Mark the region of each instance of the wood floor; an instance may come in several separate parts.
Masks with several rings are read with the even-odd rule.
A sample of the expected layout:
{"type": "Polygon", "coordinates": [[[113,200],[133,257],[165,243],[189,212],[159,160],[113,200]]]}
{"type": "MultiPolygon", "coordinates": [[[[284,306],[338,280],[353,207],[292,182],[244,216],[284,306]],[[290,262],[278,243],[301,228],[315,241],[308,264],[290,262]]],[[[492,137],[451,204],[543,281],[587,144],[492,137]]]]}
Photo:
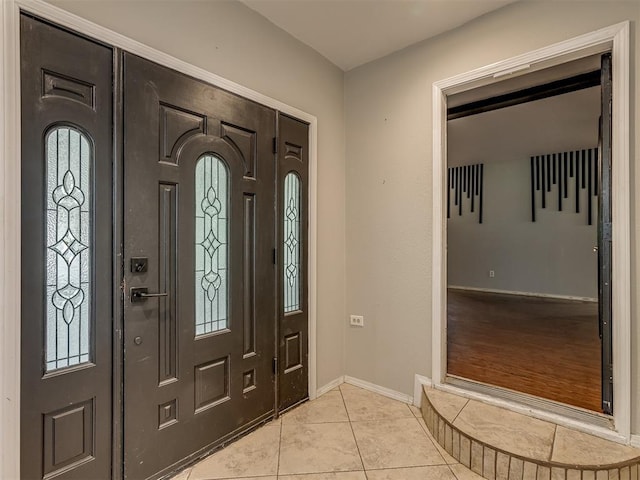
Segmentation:
{"type": "Polygon", "coordinates": [[[475,292],[449,289],[448,294],[448,373],[454,375],[576,406],[601,413],[601,366],[597,303],[475,292]]]}

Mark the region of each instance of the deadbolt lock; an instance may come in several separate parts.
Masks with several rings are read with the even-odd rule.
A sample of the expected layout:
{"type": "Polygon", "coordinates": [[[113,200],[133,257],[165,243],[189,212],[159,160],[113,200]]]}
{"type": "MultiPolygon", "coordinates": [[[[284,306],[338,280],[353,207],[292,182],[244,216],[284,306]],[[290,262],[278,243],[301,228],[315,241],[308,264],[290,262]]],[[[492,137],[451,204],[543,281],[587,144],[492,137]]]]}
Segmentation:
{"type": "Polygon", "coordinates": [[[131,273],[143,273],[147,272],[148,268],[148,257],[135,257],[131,259],[131,273]]]}

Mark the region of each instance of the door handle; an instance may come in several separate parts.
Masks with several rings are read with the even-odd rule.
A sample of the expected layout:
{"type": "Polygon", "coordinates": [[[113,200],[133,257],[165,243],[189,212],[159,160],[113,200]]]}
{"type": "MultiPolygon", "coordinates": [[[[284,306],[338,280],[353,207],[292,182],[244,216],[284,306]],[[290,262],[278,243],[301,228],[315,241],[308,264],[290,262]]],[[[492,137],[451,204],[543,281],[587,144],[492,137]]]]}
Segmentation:
{"type": "Polygon", "coordinates": [[[168,296],[168,293],[149,293],[147,287],[136,287],[130,289],[130,301],[133,303],[142,302],[149,298],[165,297],[168,296]]]}

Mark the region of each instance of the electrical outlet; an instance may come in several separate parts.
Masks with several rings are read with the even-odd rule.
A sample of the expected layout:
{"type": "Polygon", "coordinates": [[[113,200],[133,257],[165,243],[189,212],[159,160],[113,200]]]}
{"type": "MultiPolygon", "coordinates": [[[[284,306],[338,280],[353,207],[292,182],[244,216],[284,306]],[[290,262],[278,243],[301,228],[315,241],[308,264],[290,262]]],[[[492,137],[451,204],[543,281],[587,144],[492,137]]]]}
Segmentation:
{"type": "Polygon", "coordinates": [[[489,276],[490,278],[494,278],[495,276],[495,271],[493,270],[489,270],[489,276]]]}
{"type": "Polygon", "coordinates": [[[350,325],[353,326],[360,327],[364,327],[364,317],[360,315],[350,315],[350,325]]]}

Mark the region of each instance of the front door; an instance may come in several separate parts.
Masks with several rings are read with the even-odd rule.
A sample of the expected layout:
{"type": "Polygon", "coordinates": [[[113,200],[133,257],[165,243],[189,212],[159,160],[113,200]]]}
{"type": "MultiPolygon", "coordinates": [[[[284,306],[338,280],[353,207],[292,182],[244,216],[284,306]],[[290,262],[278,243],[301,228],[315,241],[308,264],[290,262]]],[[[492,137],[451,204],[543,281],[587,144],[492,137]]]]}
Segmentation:
{"type": "Polygon", "coordinates": [[[124,475],[130,479],[156,478],[227,442],[277,413],[307,398],[307,281],[308,125],[256,103],[87,38],[24,15],[21,19],[22,155],[22,225],[21,466],[23,478],[104,479],[124,475]]]}
{"type": "Polygon", "coordinates": [[[199,455],[237,435],[274,413],[276,323],[275,208],[276,159],[273,150],[277,112],[133,55],[124,54],[124,234],[125,267],[124,348],[124,457],[126,478],[139,479],[153,477],[168,472],[177,463],[199,455]]]}

